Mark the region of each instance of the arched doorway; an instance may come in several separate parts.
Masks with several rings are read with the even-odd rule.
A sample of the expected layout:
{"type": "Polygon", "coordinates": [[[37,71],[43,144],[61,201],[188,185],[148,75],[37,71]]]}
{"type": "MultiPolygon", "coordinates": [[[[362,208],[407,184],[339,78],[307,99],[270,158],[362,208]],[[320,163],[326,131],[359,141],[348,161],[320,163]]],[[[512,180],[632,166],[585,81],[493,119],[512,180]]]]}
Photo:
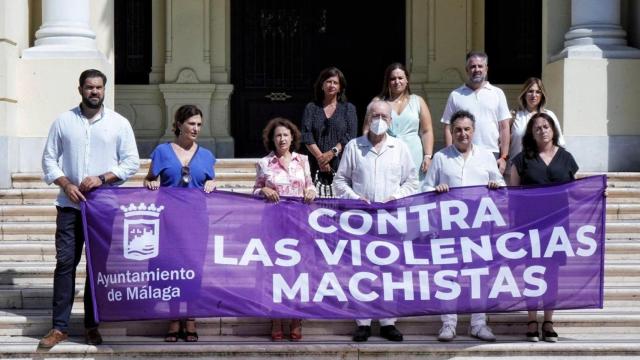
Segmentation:
{"type": "Polygon", "coordinates": [[[277,116],[285,116],[299,124],[305,104],[312,99],[312,86],[320,70],[329,66],[336,66],[344,72],[348,82],[347,93],[349,100],[355,104],[361,122],[367,104],[381,89],[384,68],[393,61],[405,61],[405,1],[394,2],[374,0],[363,3],[333,0],[304,2],[289,0],[233,0],[231,4],[231,34],[232,64],[231,79],[234,86],[231,111],[231,128],[235,143],[235,157],[258,157],[265,153],[261,140],[261,132],[268,119],[277,116]]]}

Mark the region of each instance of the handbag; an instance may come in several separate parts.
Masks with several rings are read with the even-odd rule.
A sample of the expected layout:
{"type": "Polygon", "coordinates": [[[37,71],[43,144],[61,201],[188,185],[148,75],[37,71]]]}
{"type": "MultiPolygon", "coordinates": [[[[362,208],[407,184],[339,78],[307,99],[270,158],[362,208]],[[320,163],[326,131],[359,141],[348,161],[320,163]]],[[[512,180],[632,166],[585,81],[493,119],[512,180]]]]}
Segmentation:
{"type": "Polygon", "coordinates": [[[316,188],[317,196],[323,198],[333,198],[332,183],[335,173],[332,169],[331,172],[323,172],[316,170],[314,177],[314,185],[316,188]]]}

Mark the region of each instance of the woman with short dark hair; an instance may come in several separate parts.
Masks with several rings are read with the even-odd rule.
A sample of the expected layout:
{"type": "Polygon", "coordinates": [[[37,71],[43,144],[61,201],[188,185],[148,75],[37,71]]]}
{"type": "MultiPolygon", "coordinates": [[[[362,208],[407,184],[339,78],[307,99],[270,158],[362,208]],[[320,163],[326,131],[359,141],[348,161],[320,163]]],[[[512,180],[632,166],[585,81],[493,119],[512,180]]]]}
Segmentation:
{"type": "MultiPolygon", "coordinates": [[[[203,118],[202,111],[194,105],[183,105],[174,114],[173,130],[175,137],[174,141],[160,144],[155,148],[151,155],[151,162],[148,173],[143,182],[144,186],[151,190],[156,190],[160,187],[180,187],[201,189],[208,193],[216,188],[214,167],[216,160],[211,151],[198,145],[196,141],[202,126],[203,118]]],[[[171,320],[165,339],[166,342],[176,342],[181,338],[188,342],[198,342],[195,319],[171,320]]]]}

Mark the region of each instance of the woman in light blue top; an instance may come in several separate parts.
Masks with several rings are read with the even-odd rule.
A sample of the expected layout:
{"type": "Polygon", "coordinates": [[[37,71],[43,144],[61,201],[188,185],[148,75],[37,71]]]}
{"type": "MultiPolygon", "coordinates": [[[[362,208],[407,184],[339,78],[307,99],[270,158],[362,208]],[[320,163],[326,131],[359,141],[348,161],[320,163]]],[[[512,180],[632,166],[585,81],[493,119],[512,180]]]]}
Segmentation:
{"type": "Polygon", "coordinates": [[[389,102],[392,108],[392,122],[389,129],[389,134],[400,139],[407,144],[411,153],[419,179],[423,179],[431,162],[434,140],[431,117],[429,109],[423,98],[410,92],[409,75],[404,66],[399,63],[393,63],[386,68],[385,72],[382,92],[375,98],[389,102]]]}
{"type": "MultiPolygon", "coordinates": [[[[216,188],[214,167],[216,160],[212,153],[207,149],[201,147],[195,142],[202,126],[202,111],[193,105],[183,105],[175,113],[173,126],[176,137],[174,141],[158,145],[151,154],[151,162],[148,174],[144,180],[144,186],[151,190],[156,190],[160,187],[178,187],[202,189],[208,193],[216,188]]],[[[198,342],[195,319],[172,320],[165,338],[165,342],[175,342],[181,338],[188,342],[198,342]],[[184,327],[180,323],[184,321],[184,327]]],[[[178,309],[171,309],[175,313],[178,309]]]]}

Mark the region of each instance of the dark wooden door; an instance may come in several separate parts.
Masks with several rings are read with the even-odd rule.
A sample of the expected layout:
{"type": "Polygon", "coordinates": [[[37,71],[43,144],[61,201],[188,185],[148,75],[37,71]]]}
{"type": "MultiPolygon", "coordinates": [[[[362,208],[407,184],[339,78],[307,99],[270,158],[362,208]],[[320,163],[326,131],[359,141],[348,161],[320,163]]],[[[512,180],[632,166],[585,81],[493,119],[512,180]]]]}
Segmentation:
{"type": "Polygon", "coordinates": [[[313,97],[313,84],[319,72],[328,66],[336,66],[343,71],[347,80],[347,97],[357,107],[360,124],[367,104],[381,89],[384,68],[393,61],[405,61],[405,12],[404,1],[375,1],[359,2],[328,0],[324,1],[266,0],[235,0],[231,2],[232,32],[232,82],[234,86],[231,113],[232,131],[235,141],[235,157],[259,157],[265,155],[261,139],[261,133],[267,121],[276,116],[287,117],[299,125],[304,107],[313,97]]]}
{"type": "Polygon", "coordinates": [[[489,57],[489,81],[498,84],[521,84],[530,76],[541,77],[542,67],[542,2],[538,0],[493,0],[485,2],[485,41],[486,51],[489,57]]]}

